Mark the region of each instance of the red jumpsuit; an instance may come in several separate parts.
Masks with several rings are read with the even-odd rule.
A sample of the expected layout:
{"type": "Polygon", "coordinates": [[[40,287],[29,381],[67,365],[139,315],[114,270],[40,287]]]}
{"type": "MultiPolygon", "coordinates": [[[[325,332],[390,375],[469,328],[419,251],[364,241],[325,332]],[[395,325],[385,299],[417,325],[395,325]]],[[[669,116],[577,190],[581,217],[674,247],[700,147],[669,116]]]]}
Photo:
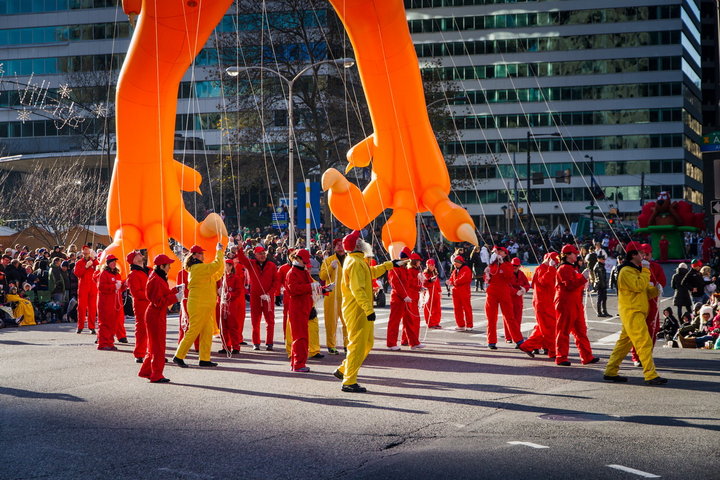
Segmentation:
{"type": "MultiPolygon", "coordinates": [[[[286,290],[286,284],[287,274],[293,266],[290,263],[286,263],[278,268],[278,275],[280,279],[283,290],[286,290]]],[[[283,297],[283,338],[286,338],[286,329],[288,318],[288,308],[289,302],[287,297],[283,297]]]]}
{"type": "Polygon", "coordinates": [[[106,266],[100,274],[98,278],[98,307],[99,312],[98,349],[106,349],[114,347],[114,337],[120,329],[120,325],[124,324],[124,316],[122,296],[122,292],[127,288],[123,283],[118,290],[116,282],[121,280],[119,271],[109,271],[106,266]]]}
{"type": "Polygon", "coordinates": [[[240,350],[242,338],[239,313],[242,308],[243,320],[244,318],[245,298],[244,273],[242,277],[236,274],[226,274],[218,283],[218,287],[222,289],[220,296],[218,297],[219,307],[219,311],[216,316],[216,320],[220,329],[222,343],[224,348],[229,351],[236,350],[240,350]]]}
{"type": "MultiPolygon", "coordinates": [[[[511,295],[514,295],[511,285],[514,279],[514,274],[512,265],[508,262],[499,263],[495,262],[488,267],[485,311],[487,319],[487,328],[488,344],[493,345],[497,343],[497,326],[498,308],[499,306],[505,318],[514,318],[514,310],[511,295]]],[[[510,328],[508,340],[518,342],[522,341],[522,335],[518,326],[514,328],[514,324],[508,325],[510,328]]]]}
{"type": "Polygon", "coordinates": [[[512,283],[511,282],[512,290],[511,297],[513,305],[513,315],[512,320],[508,319],[504,316],[503,317],[505,323],[506,339],[516,329],[521,332],[521,328],[524,305],[524,295],[517,295],[521,288],[524,288],[526,292],[530,289],[530,284],[525,274],[521,269],[516,272],[513,272],[514,276],[512,283]]]}
{"type": "Polygon", "coordinates": [[[440,325],[441,319],[441,300],[442,294],[441,287],[437,272],[432,273],[426,269],[423,274],[424,276],[423,285],[427,290],[427,301],[424,306],[424,317],[428,326],[432,328],[440,325]]]}
{"type": "Polygon", "coordinates": [[[264,317],[266,324],[266,345],[273,346],[274,332],[274,298],[279,290],[279,278],[276,265],[267,259],[262,265],[255,259],[248,259],[243,251],[239,251],[237,258],[240,263],[248,269],[250,282],[250,307],[252,330],[252,345],[257,345],[261,344],[260,327],[261,318],[264,317]],[[262,295],[267,295],[269,300],[260,299],[262,295]]]}
{"type": "Polygon", "coordinates": [[[388,280],[391,286],[390,314],[388,322],[386,343],[387,347],[397,346],[400,324],[402,320],[403,327],[403,343],[407,343],[411,346],[419,345],[420,316],[418,306],[419,300],[420,284],[418,276],[419,270],[414,268],[396,268],[388,271],[388,280]],[[407,297],[410,301],[406,302],[407,297]]]}
{"type": "Polygon", "coordinates": [[[146,294],[146,287],[150,270],[144,267],[140,267],[136,265],[130,265],[131,270],[126,281],[129,290],[132,297],[135,320],[135,339],[134,358],[145,358],[147,351],[147,333],[145,319],[145,312],[149,304],[146,294]]]}
{"type": "Polygon", "coordinates": [[[84,329],[86,317],[88,326],[91,330],[95,330],[95,322],[97,315],[97,285],[94,276],[98,262],[96,259],[92,259],[86,260],[82,258],[75,263],[74,273],[78,280],[77,330],[84,329]],[[89,263],[90,267],[86,267],[89,263]]]}
{"type": "Polygon", "coordinates": [[[569,335],[573,334],[582,364],[587,364],[594,358],[588,338],[583,301],[584,288],[587,282],[585,278],[577,269],[575,265],[563,262],[558,269],[555,302],[557,314],[556,347],[556,364],[568,361],[569,347],[569,335]]]}
{"type": "Polygon", "coordinates": [[[532,281],[532,287],[534,291],[533,300],[533,307],[536,313],[537,323],[533,332],[530,337],[521,344],[519,348],[524,351],[531,352],[536,349],[546,349],[550,358],[556,357],[555,346],[557,315],[555,307],[554,300],[556,289],[556,282],[557,272],[556,268],[542,262],[536,269],[532,281]]]}
{"type": "MultiPolygon", "coordinates": [[[[649,305],[648,314],[646,318],[647,327],[654,347],[657,339],[657,334],[660,328],[659,307],[658,309],[659,296],[649,299],[649,305]]],[[[650,261],[650,281],[656,285],[661,293],[667,283],[667,279],[663,269],[660,264],[654,261],[650,261]]],[[[639,361],[639,357],[636,352],[634,346],[631,350],[631,357],[634,362],[639,361]]]]}
{"type": "Polygon", "coordinates": [[[454,314],[457,326],[461,328],[473,328],[474,324],[471,302],[471,285],[473,278],[472,270],[469,266],[464,264],[458,269],[454,269],[451,274],[449,280],[451,287],[454,314]]]}
{"type": "Polygon", "coordinates": [[[162,379],[165,365],[165,359],[167,324],[167,308],[177,302],[177,288],[170,289],[166,279],[154,270],[149,277],[146,288],[146,295],[148,302],[145,317],[148,339],[147,355],[144,360],[140,370],[138,376],[154,381],[162,379]]]}
{"type": "Polygon", "coordinates": [[[291,369],[297,370],[305,367],[308,356],[309,337],[308,328],[310,313],[313,307],[312,286],[313,280],[306,268],[293,266],[286,275],[284,284],[288,307],[288,315],[292,336],[291,357],[290,355],[291,369]]]}

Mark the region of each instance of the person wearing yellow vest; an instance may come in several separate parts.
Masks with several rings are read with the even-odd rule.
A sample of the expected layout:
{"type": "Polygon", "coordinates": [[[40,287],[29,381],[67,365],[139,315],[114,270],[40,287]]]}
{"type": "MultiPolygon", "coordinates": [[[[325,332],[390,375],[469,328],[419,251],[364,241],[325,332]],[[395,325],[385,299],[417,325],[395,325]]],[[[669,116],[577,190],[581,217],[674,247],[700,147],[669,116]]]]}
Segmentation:
{"type": "Polygon", "coordinates": [[[341,282],[342,294],[342,313],[346,323],[348,334],[347,356],[339,368],[332,374],[343,381],[342,392],[364,393],[368,390],[357,383],[357,377],[359,369],[372,348],[374,341],[374,322],[376,318],[373,303],[372,279],[376,278],[397,266],[405,264],[410,260],[395,260],[371,267],[365,257],[372,256],[372,249],[370,245],[361,239],[359,231],[354,231],[343,238],[343,247],[348,254],[343,265],[343,273],[341,282]]]}
{"type": "Polygon", "coordinates": [[[617,281],[619,314],[622,324],[622,329],[618,340],[608,361],[604,374],[604,380],[612,382],[627,382],[627,377],[618,375],[620,364],[634,346],[642,364],[645,383],[649,385],[661,385],[667,383],[666,379],[662,378],[657,374],[652,356],[653,344],[646,320],[649,308],[649,299],[657,297],[659,293],[657,287],[651,283],[650,263],[642,258],[639,249],[629,246],[627,253],[627,259],[620,268],[617,281]]]}
{"type": "Polygon", "coordinates": [[[183,339],[180,343],[173,358],[173,362],[183,368],[189,367],[184,361],[185,356],[196,338],[200,338],[199,367],[214,367],[218,364],[210,361],[212,338],[216,325],[215,316],[216,312],[217,292],[216,282],[224,275],[224,246],[218,242],[215,259],[210,263],[204,263],[204,248],[194,244],[184,262],[184,269],[188,271],[188,283],[189,293],[187,307],[189,318],[189,327],[183,339]]]}
{"type": "MultiPolygon", "coordinates": [[[[336,288],[324,298],[324,319],[326,334],[326,344],[328,353],[337,355],[339,353],[337,349],[337,325],[339,319],[342,325],[343,337],[343,346],[347,350],[348,337],[347,330],[342,313],[342,293],[340,288],[336,288]]],[[[346,253],[342,244],[342,240],[338,238],[333,241],[334,254],[327,257],[321,265],[319,274],[320,278],[326,285],[333,284],[339,285],[342,278],[343,264],[346,257],[346,253]]]]}

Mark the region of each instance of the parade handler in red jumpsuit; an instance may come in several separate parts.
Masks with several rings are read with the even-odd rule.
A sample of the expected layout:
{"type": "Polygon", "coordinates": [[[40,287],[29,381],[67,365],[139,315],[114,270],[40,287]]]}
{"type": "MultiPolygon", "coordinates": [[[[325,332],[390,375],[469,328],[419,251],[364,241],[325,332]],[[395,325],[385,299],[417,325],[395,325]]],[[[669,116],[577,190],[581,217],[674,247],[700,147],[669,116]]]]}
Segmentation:
{"type": "Polygon", "coordinates": [[[420,272],[419,268],[422,260],[418,254],[412,252],[406,247],[400,255],[400,259],[410,259],[410,264],[405,268],[392,269],[387,275],[392,289],[390,308],[390,313],[387,330],[386,344],[389,349],[395,351],[400,350],[398,344],[399,327],[402,320],[403,334],[412,350],[426,347],[419,340],[420,316],[418,307],[421,285],[418,276],[420,272]]]}
{"type": "MultiPolygon", "coordinates": [[[[499,307],[504,317],[508,319],[514,318],[514,309],[511,295],[513,295],[511,285],[514,279],[513,268],[510,262],[505,261],[508,253],[506,248],[495,246],[490,259],[490,263],[486,269],[486,289],[487,295],[485,309],[487,320],[487,334],[488,348],[496,351],[498,308],[499,307]]],[[[524,341],[519,327],[520,326],[508,325],[510,336],[509,340],[516,342],[518,346],[524,341]]]]}
{"type": "Polygon", "coordinates": [[[130,272],[126,280],[126,283],[132,297],[132,302],[135,319],[135,341],[134,356],[137,363],[142,363],[147,353],[147,333],[145,319],[145,313],[149,304],[146,294],[146,287],[150,270],[144,264],[144,257],[139,251],[132,251],[127,255],[126,259],[130,266],[130,272]]]}
{"type": "Polygon", "coordinates": [[[424,316],[429,329],[441,329],[441,300],[442,294],[438,271],[436,267],[436,263],[434,259],[428,259],[426,263],[426,268],[423,273],[424,277],[423,285],[426,290],[427,300],[424,306],[424,316]]]}
{"type": "Polygon", "coordinates": [[[83,257],[77,261],[73,271],[78,280],[77,333],[82,333],[87,318],[87,324],[92,334],[95,334],[95,324],[97,316],[97,285],[94,276],[96,269],[99,264],[94,251],[86,245],[82,248],[83,257]]]}
{"type": "Polygon", "coordinates": [[[224,354],[239,354],[241,346],[242,338],[241,325],[239,316],[241,312],[244,317],[245,297],[244,275],[241,277],[235,273],[235,264],[234,260],[225,260],[225,276],[218,282],[220,287],[218,326],[220,329],[223,348],[217,353],[224,354]]]}
{"type": "Polygon", "coordinates": [[[535,270],[532,281],[533,295],[533,307],[536,313],[537,324],[532,334],[519,348],[526,353],[541,349],[547,350],[548,357],[554,359],[556,355],[555,346],[557,315],[554,300],[556,291],[557,273],[556,267],[560,258],[555,251],[545,255],[542,263],[535,270]]]}
{"type": "Polygon", "coordinates": [[[264,317],[266,324],[266,350],[273,351],[275,317],[274,316],[274,298],[279,292],[280,282],[276,264],[271,261],[267,260],[267,253],[264,247],[256,246],[253,251],[255,259],[248,259],[243,250],[239,248],[237,259],[249,271],[250,287],[250,306],[253,350],[260,350],[261,337],[260,332],[260,321],[264,317]]]}
{"type": "Polygon", "coordinates": [[[526,275],[521,269],[521,261],[519,257],[514,257],[511,262],[514,278],[511,285],[513,290],[512,299],[514,316],[507,321],[512,323],[512,327],[509,331],[521,330],[522,319],[524,307],[524,295],[531,287],[526,275]]]}
{"type": "Polygon", "coordinates": [[[473,331],[474,323],[471,301],[471,285],[473,278],[472,269],[465,263],[465,259],[458,254],[453,260],[454,269],[446,283],[451,289],[454,315],[456,323],[455,331],[473,331]]]}
{"type": "Polygon", "coordinates": [[[555,302],[557,314],[556,349],[556,365],[570,366],[569,356],[569,334],[573,335],[583,365],[599,362],[599,357],[594,357],[587,334],[587,330],[583,300],[584,291],[589,273],[588,269],[583,273],[579,273],[576,263],[579,252],[575,246],[568,244],[561,249],[561,264],[558,269],[555,302]]]}
{"type": "Polygon", "coordinates": [[[342,392],[363,393],[367,391],[365,387],[360,386],[357,382],[357,376],[360,368],[373,346],[374,340],[374,322],[376,318],[374,310],[374,300],[372,288],[372,279],[378,277],[397,266],[405,264],[407,260],[396,260],[372,267],[368,265],[367,257],[373,256],[372,247],[366,242],[360,239],[360,231],[355,231],[343,238],[343,246],[348,253],[343,266],[343,273],[341,285],[343,298],[342,311],[348,330],[348,354],[340,366],[333,374],[343,381],[342,392]]]}
{"type": "Polygon", "coordinates": [[[112,254],[105,258],[106,265],[102,270],[98,278],[98,299],[99,315],[98,350],[118,350],[114,345],[114,337],[124,322],[124,316],[122,294],[127,288],[125,284],[121,281],[120,271],[117,267],[117,258],[112,254]]]}
{"type": "Polygon", "coordinates": [[[148,343],[147,354],[138,375],[143,378],[147,378],[153,383],[166,383],[170,380],[164,376],[167,324],[167,309],[175,303],[181,301],[184,285],[180,284],[171,290],[167,280],[170,266],[174,261],[164,254],[156,255],[153,261],[154,268],[149,277],[146,288],[146,296],[149,303],[145,313],[145,322],[148,335],[147,339],[148,343]]]}

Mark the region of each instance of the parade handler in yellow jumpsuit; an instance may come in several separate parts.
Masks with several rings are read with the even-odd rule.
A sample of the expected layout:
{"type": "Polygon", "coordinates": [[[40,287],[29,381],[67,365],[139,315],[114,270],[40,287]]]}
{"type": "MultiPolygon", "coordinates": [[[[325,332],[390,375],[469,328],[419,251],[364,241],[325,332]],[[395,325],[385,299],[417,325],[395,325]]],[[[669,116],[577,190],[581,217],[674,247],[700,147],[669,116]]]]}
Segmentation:
{"type": "Polygon", "coordinates": [[[387,271],[408,262],[405,260],[395,260],[371,267],[365,257],[372,256],[372,249],[370,245],[359,238],[359,231],[355,231],[343,238],[343,246],[348,254],[344,260],[341,285],[342,293],[342,314],[347,327],[348,335],[347,357],[333,374],[343,381],[342,392],[365,393],[367,389],[357,384],[357,376],[360,368],[373,346],[374,340],[374,325],[375,317],[372,286],[372,279],[377,278],[387,271]]]}
{"type": "Polygon", "coordinates": [[[647,325],[646,319],[649,308],[649,299],[657,297],[659,293],[657,288],[650,281],[649,261],[643,260],[638,250],[633,249],[627,252],[627,259],[620,268],[618,276],[618,296],[619,314],[622,324],[622,329],[620,336],[608,361],[604,374],[604,380],[614,382],[627,382],[627,377],[618,375],[620,364],[634,345],[642,364],[645,383],[649,385],[661,385],[667,383],[666,379],[662,378],[657,374],[652,356],[653,344],[647,325]]]}
{"type": "MultiPolygon", "coordinates": [[[[342,293],[340,288],[336,288],[324,298],[324,320],[326,332],[326,344],[328,353],[337,355],[339,353],[337,349],[337,329],[338,319],[341,322],[343,334],[343,346],[347,350],[347,329],[342,314],[342,293]]],[[[334,284],[338,287],[341,282],[343,265],[346,255],[341,239],[335,239],[333,242],[334,254],[326,258],[321,265],[319,273],[320,279],[327,285],[334,284]]]]}
{"type": "Polygon", "coordinates": [[[179,345],[172,361],[184,369],[189,366],[183,361],[189,349],[199,335],[200,340],[199,349],[199,367],[214,367],[218,364],[210,361],[212,337],[216,327],[215,313],[216,315],[217,287],[216,282],[221,279],[224,273],[224,246],[218,242],[214,262],[203,264],[205,250],[197,244],[190,249],[190,255],[185,261],[184,268],[189,272],[188,281],[189,295],[187,305],[189,320],[188,330],[179,345]]]}

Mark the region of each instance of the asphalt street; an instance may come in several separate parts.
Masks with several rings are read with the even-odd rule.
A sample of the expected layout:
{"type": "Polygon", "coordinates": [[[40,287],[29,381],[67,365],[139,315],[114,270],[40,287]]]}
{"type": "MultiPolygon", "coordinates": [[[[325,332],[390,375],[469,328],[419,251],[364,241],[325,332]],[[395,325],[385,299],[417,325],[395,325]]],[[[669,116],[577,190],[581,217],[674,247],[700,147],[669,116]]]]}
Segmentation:
{"type": "MultiPolygon", "coordinates": [[[[601,363],[582,367],[571,345],[572,367],[559,367],[546,358],[530,358],[502,341],[497,352],[486,349],[482,293],[474,294],[476,332],[455,332],[449,298],[444,297],[443,330],[421,330],[427,350],[390,352],[385,347],[388,309],[378,310],[375,347],[361,371],[359,382],[370,390],[367,394],[343,393],[332,374],[342,357],[331,355],[310,362],[310,374],[292,374],[283,350],[255,352],[248,348],[232,358],[214,354],[220,368],[198,368],[195,354],[188,355],[189,370],[168,365],[169,384],[151,384],[137,376],[138,366],[133,360],[133,319],[126,319],[131,342],[116,352],[96,351],[91,334],[76,334],[73,324],[55,324],[0,330],[0,479],[13,479],[327,479],[627,479],[652,478],[717,479],[720,456],[720,351],[655,348],[658,372],[670,382],[663,387],[645,387],[640,370],[627,361],[620,372],[630,377],[628,384],[603,383],[601,374],[620,328],[619,318],[598,318],[588,303],[589,335],[601,363]]],[[[177,337],[177,317],[170,319],[168,357],[172,356],[177,337]]],[[[528,294],[522,328],[527,333],[535,322],[528,294]]],[[[616,297],[609,297],[609,311],[616,312],[616,297]]],[[[275,334],[282,338],[279,322],[275,334]]],[[[213,350],[221,348],[216,338],[213,350]]]]}

